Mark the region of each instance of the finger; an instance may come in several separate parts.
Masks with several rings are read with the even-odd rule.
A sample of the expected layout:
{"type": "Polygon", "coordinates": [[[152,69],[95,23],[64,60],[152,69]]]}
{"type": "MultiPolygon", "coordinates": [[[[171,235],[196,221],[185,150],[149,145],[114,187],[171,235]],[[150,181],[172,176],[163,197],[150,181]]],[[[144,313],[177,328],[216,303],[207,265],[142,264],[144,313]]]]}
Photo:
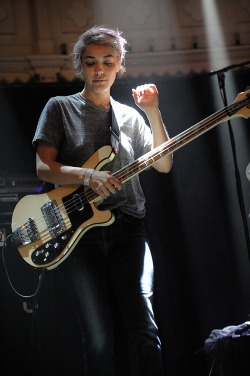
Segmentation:
{"type": "Polygon", "coordinates": [[[110,189],[111,185],[109,184],[103,184],[100,189],[101,189],[102,193],[106,196],[109,197],[111,193],[110,189]]]}
{"type": "Polygon", "coordinates": [[[144,94],[144,92],[146,88],[146,85],[140,85],[142,86],[138,86],[136,89],[137,92],[139,96],[145,95],[144,94]]]}
{"type": "Polygon", "coordinates": [[[145,84],[143,85],[137,86],[136,91],[137,94],[141,96],[145,94],[158,93],[157,87],[153,84],[145,84]]]}
{"type": "Polygon", "coordinates": [[[150,95],[155,93],[155,89],[153,85],[147,84],[148,85],[144,85],[143,90],[142,88],[143,95],[150,95]]]}
{"type": "Polygon", "coordinates": [[[156,86],[157,85],[151,84],[149,86],[149,90],[153,93],[157,93],[158,95],[158,90],[156,86]]]}
{"type": "Polygon", "coordinates": [[[111,185],[108,187],[109,192],[113,194],[116,194],[117,192],[117,188],[115,186],[111,185]]]}
{"type": "Polygon", "coordinates": [[[138,95],[135,89],[132,89],[132,95],[135,101],[139,100],[138,99],[138,95]]]}
{"type": "Polygon", "coordinates": [[[121,182],[117,179],[113,177],[109,180],[110,185],[111,183],[113,187],[115,187],[116,190],[121,190],[122,188],[122,182],[121,182]]]}
{"type": "Polygon", "coordinates": [[[111,195],[111,194],[108,189],[104,186],[99,186],[99,187],[95,189],[96,193],[104,199],[105,199],[111,195]]]}
{"type": "Polygon", "coordinates": [[[141,100],[142,92],[141,92],[136,89],[137,90],[133,89],[134,90],[133,93],[133,97],[136,104],[139,104],[141,100]]]}

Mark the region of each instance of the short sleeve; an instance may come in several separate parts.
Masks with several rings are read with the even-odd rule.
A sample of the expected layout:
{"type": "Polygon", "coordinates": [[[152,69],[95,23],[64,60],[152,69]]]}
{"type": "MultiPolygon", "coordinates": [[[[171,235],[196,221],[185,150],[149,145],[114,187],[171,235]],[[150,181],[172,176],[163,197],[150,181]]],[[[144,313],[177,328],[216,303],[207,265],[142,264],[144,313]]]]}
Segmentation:
{"type": "Polygon", "coordinates": [[[41,114],[39,119],[34,137],[32,141],[32,145],[36,148],[39,140],[47,141],[51,144],[56,148],[59,149],[61,144],[64,132],[63,133],[63,128],[60,111],[60,108],[56,98],[51,98],[47,103],[44,108],[41,114]]]}

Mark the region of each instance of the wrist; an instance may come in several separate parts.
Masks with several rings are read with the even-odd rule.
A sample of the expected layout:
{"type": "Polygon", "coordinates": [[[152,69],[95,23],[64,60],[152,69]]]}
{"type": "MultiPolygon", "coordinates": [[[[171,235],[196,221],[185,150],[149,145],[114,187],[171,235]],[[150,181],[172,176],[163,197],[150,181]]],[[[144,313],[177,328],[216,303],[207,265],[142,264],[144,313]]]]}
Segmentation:
{"type": "Polygon", "coordinates": [[[84,175],[84,179],[83,184],[88,187],[90,186],[90,178],[92,175],[94,171],[94,169],[88,169],[85,173],[84,175]]]}
{"type": "Polygon", "coordinates": [[[161,118],[161,113],[158,107],[154,107],[147,109],[147,111],[145,111],[145,113],[148,118],[149,119],[156,120],[160,118],[161,118]]]}

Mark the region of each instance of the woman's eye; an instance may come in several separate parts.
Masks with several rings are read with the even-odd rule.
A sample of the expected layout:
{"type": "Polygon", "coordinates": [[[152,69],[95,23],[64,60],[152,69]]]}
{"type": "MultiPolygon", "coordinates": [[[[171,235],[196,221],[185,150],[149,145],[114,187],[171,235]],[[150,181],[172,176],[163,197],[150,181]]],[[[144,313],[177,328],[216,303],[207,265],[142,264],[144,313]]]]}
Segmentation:
{"type": "MultiPolygon", "coordinates": [[[[86,66],[90,67],[95,65],[95,62],[93,61],[87,61],[85,62],[86,66]]],[[[108,61],[104,61],[103,64],[107,66],[111,66],[113,63],[108,61]]]]}

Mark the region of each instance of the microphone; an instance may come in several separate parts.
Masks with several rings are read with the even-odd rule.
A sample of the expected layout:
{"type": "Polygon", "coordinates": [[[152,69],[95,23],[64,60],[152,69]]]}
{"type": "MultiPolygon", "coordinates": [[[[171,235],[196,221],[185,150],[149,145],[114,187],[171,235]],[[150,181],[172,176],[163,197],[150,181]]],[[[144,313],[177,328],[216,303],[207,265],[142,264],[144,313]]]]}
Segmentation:
{"type": "Polygon", "coordinates": [[[250,161],[248,165],[247,164],[246,172],[246,176],[249,181],[250,181],[250,161]]]}

